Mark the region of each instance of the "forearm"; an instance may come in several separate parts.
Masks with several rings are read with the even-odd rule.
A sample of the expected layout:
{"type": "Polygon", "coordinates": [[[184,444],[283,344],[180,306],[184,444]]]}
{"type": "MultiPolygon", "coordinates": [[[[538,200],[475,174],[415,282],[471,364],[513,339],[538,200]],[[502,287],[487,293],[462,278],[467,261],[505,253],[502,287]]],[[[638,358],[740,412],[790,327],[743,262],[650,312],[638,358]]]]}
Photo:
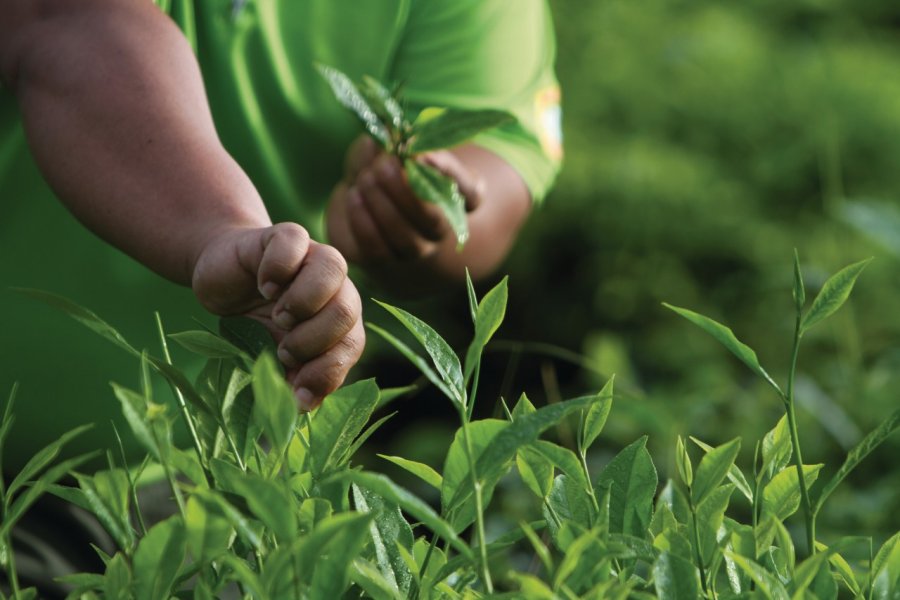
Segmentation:
{"type": "Polygon", "coordinates": [[[252,184],[219,143],[210,115],[199,70],[190,48],[176,26],[149,2],[96,0],[6,1],[0,7],[11,10],[13,19],[0,34],[0,61],[4,82],[17,96],[31,150],[47,181],[73,214],[94,232],[164,276],[188,285],[199,251],[219,232],[234,227],[258,227],[270,224],[267,213],[252,184]]]}

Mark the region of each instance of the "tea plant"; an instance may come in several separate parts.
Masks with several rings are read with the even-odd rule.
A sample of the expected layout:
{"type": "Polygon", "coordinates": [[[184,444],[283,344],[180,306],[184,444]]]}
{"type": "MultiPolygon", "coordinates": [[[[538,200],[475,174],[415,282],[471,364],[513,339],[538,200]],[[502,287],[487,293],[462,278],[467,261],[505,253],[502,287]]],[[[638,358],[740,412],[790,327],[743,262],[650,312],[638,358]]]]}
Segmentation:
{"type": "MultiPolygon", "coordinates": [[[[400,456],[382,456],[432,487],[441,499],[437,510],[383,474],[353,466],[354,453],[390,415],[368,424],[375,411],[403,390],[381,390],[369,379],[335,391],[315,413],[297,414],[291,392],[270,352],[267,336],[249,320],[223,319],[220,335],[200,330],[163,336],[163,359],[136,350],[96,315],[57,297],[39,294],[134,355],[140,362],[139,387],[112,386],[132,431],[149,455],[135,471],[110,457],[107,470],[77,475],[77,489],[56,484],[62,473],[77,468],[84,456],[46,468],[70,434],[39,454],[0,495],[4,510],[0,538],[8,550],[10,526],[37,495],[48,490],[93,512],[119,545],[113,556],[103,555],[105,573],[71,575],[72,598],[215,598],[235,587],[244,598],[352,598],[399,599],[524,598],[528,599],[619,598],[835,598],[841,595],[870,600],[900,596],[900,532],[875,551],[870,538],[850,537],[824,543],[815,535],[815,520],[827,498],[855,466],[900,425],[900,409],[860,442],[816,496],[810,494],[823,465],[803,463],[792,392],[800,339],[809,328],[839,309],[866,262],[851,265],[828,280],[807,311],[799,263],[795,258],[796,334],[785,392],[761,366],[756,354],[723,325],[683,308],[670,307],[714,336],[778,392],[786,414],[756,446],[749,476],[738,465],[740,438],[713,447],[698,439],[677,437],[674,460],[678,477],[659,488],[658,474],[643,437],[623,449],[594,475],[589,467],[590,451],[602,433],[615,397],[612,378],[597,394],[537,407],[523,394],[511,410],[501,401],[505,419],[472,419],[482,352],[504,318],[507,300],[506,279],[478,301],[470,282],[468,288],[474,335],[464,354],[458,356],[432,327],[400,308],[384,304],[416,346],[377,326],[369,326],[413,362],[456,408],[460,423],[441,470],[400,456]],[[484,517],[501,479],[513,470],[533,497],[540,514],[491,540],[487,536],[484,517]],[[177,513],[149,527],[142,515],[136,481],[151,464],[161,469],[177,505],[177,513]],[[193,383],[168,358],[166,338],[209,359],[193,383]],[[548,429],[568,418],[578,419],[574,449],[541,438],[548,429]],[[150,373],[156,370],[178,391],[180,407],[159,404],[150,373]],[[808,549],[798,554],[786,522],[802,507],[808,549]],[[186,451],[172,444],[172,424],[177,417],[187,420],[194,446],[186,451]],[[513,551],[532,554],[534,567],[523,571],[505,567],[513,551]],[[750,516],[747,523],[736,520],[731,502],[735,490],[750,516]],[[862,548],[869,560],[848,562],[848,550],[862,548]]],[[[16,584],[12,553],[3,553],[15,597],[29,597],[16,584]]],[[[0,441],[10,425],[10,404],[0,427],[0,441]]]]}
{"type": "Polygon", "coordinates": [[[428,164],[415,160],[416,155],[426,152],[451,147],[467,141],[480,132],[512,121],[513,117],[508,112],[497,110],[469,110],[433,107],[424,109],[411,122],[404,110],[402,100],[375,79],[366,77],[357,85],[348,76],[333,67],[318,64],[318,70],[326,79],[339,102],[358,116],[369,134],[381,144],[387,152],[397,157],[402,163],[412,190],[423,200],[436,204],[442,208],[457,237],[458,246],[462,247],[469,235],[464,200],[455,181],[428,164]]]}

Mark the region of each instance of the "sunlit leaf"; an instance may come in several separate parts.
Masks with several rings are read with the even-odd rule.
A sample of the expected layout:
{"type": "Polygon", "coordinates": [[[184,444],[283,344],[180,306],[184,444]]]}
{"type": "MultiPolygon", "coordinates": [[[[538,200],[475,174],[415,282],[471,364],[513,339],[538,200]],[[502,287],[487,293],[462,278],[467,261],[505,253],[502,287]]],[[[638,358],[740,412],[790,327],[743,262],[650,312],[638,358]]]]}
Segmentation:
{"type": "Polygon", "coordinates": [[[792,454],[792,448],[786,415],[781,417],[777,425],[764,436],[762,447],[762,453],[763,463],[761,472],[770,478],[783,469],[788,465],[792,454]]]}
{"type": "Polygon", "coordinates": [[[459,394],[457,390],[451,391],[451,386],[448,386],[438,375],[425,359],[414,352],[403,342],[385,330],[371,323],[366,323],[366,327],[381,336],[404,356],[408,360],[422,372],[430,382],[434,385],[449,399],[455,403],[459,403],[459,394]]]}
{"type": "Polygon", "coordinates": [[[552,462],[542,454],[529,445],[519,449],[516,455],[516,463],[520,476],[529,489],[542,499],[546,498],[550,491],[554,477],[554,467],[552,462]]]}
{"type": "MultiPolygon", "coordinates": [[[[736,464],[732,464],[728,471],[727,477],[747,499],[752,505],[753,499],[753,490],[743,473],[736,464]]],[[[713,450],[713,447],[696,438],[691,436],[691,440],[706,452],[713,450]]]]}
{"type": "Polygon", "coordinates": [[[399,550],[399,545],[411,551],[413,543],[413,531],[401,513],[398,506],[385,501],[380,495],[352,484],[351,489],[356,510],[365,513],[372,513],[374,517],[368,528],[376,563],[383,577],[402,593],[407,594],[412,583],[412,575],[399,550]]]}
{"type": "Polygon", "coordinates": [[[253,369],[252,387],[254,396],[253,411],[253,419],[260,426],[274,446],[275,454],[281,454],[292,436],[298,413],[297,405],[292,391],[277,367],[271,354],[265,353],[257,359],[253,369]]]}
{"type": "MultiPolygon", "coordinates": [[[[797,469],[792,467],[783,470],[774,477],[765,487],[763,491],[763,511],[773,515],[779,520],[783,520],[795,512],[799,507],[801,499],[797,469]]],[[[807,487],[811,487],[823,465],[803,465],[803,472],[807,487]]]]}
{"type": "Polygon", "coordinates": [[[790,596],[784,586],[777,578],[756,562],[743,556],[726,551],[726,555],[742,570],[751,578],[765,597],[771,600],[789,600],[790,596]]]}
{"type": "Polygon", "coordinates": [[[699,505],[724,479],[733,465],[740,449],[740,437],[715,448],[704,455],[698,466],[691,491],[692,499],[695,505],[699,505]]]}
{"type": "Polygon", "coordinates": [[[802,334],[809,330],[812,326],[834,313],[842,306],[849,296],[856,280],[862,271],[872,259],[871,258],[847,266],[828,279],[814,300],[808,312],[803,316],[800,326],[800,333],[802,334]]]}
{"type": "Polygon", "coordinates": [[[581,432],[581,451],[586,452],[601,433],[605,425],[612,406],[614,391],[614,375],[606,383],[597,395],[597,401],[590,406],[585,412],[581,432]]]}
{"type": "MultiPolygon", "coordinates": [[[[467,454],[464,432],[461,427],[456,433],[448,451],[442,471],[443,475],[441,494],[442,514],[448,515],[448,519],[456,531],[460,531],[475,520],[475,506],[471,475],[467,454]]],[[[494,438],[509,426],[510,422],[492,419],[469,422],[468,427],[471,445],[472,457],[476,464],[494,438]]],[[[486,482],[481,492],[485,505],[493,490],[496,480],[486,482]]],[[[504,469],[506,465],[492,465],[496,469],[504,469]]]]}
{"type": "Polygon", "coordinates": [[[208,511],[204,505],[192,496],[186,501],[186,515],[185,519],[187,539],[187,546],[194,561],[205,562],[213,560],[228,550],[234,530],[224,518],[208,511]]]}
{"type": "Polygon", "coordinates": [[[700,541],[700,554],[705,565],[709,565],[713,557],[713,553],[718,547],[718,534],[724,518],[724,514],[728,506],[734,488],[733,484],[727,484],[713,489],[696,508],[697,512],[696,518],[700,541]]]}

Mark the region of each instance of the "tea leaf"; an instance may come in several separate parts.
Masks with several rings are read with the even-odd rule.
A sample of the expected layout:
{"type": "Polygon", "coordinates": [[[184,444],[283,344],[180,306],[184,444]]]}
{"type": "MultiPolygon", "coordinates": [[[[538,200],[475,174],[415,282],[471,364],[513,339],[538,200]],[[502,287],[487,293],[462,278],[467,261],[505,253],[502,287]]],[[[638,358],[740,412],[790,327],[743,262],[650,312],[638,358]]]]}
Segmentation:
{"type": "Polygon", "coordinates": [[[508,298],[508,277],[504,277],[499,283],[484,296],[478,305],[475,317],[475,333],[466,353],[464,364],[464,381],[467,386],[475,367],[481,359],[483,349],[497,330],[504,319],[508,298]]]}
{"type": "Polygon", "coordinates": [[[767,571],[760,565],[754,561],[743,556],[727,551],[725,551],[725,555],[729,558],[751,578],[756,584],[761,592],[768,598],[772,600],[790,600],[790,596],[782,583],[773,575],[767,571]]]}
{"type": "Polygon", "coordinates": [[[267,600],[269,597],[260,580],[256,573],[249,567],[245,561],[236,555],[230,553],[226,553],[220,558],[225,571],[231,571],[227,576],[226,580],[239,582],[242,586],[252,592],[252,597],[262,600],[267,600]]]}
{"type": "Polygon", "coordinates": [[[358,471],[343,471],[332,475],[331,480],[346,481],[378,494],[386,500],[397,505],[428,527],[436,534],[444,538],[459,552],[471,560],[473,556],[470,549],[457,535],[451,526],[438,515],[429,505],[395,483],[387,477],[381,474],[358,471]]]}
{"type": "Polygon", "coordinates": [[[162,461],[162,455],[159,446],[150,429],[151,425],[146,422],[146,405],[144,397],[136,392],[120,386],[112,381],[112,386],[115,396],[119,399],[123,414],[135,437],[157,461],[162,461]]]}
{"type": "Polygon", "coordinates": [[[415,475],[439,491],[442,485],[442,476],[431,467],[425,464],[410,460],[397,456],[391,456],[378,454],[378,456],[393,463],[398,466],[415,475]]]}
{"type": "Polygon", "coordinates": [[[413,124],[414,135],[411,139],[408,150],[412,155],[433,150],[452,147],[467,141],[480,132],[514,121],[514,117],[506,111],[494,110],[464,110],[449,108],[429,115],[427,119],[421,120],[417,119],[413,124]]]}
{"type": "Polygon", "coordinates": [[[806,300],[805,289],[800,268],[799,256],[795,247],[794,252],[794,278],[793,297],[795,301],[796,310],[798,315],[801,313],[806,300]]]}
{"type": "Polygon", "coordinates": [[[733,465],[740,449],[740,437],[715,448],[704,455],[699,464],[691,491],[691,495],[695,505],[700,505],[703,501],[724,479],[733,465]]]}
{"type": "Polygon", "coordinates": [[[689,488],[692,486],[693,478],[693,471],[690,457],[686,450],[682,437],[679,435],[676,442],[676,451],[675,455],[676,469],[683,483],[689,488]]]}
{"type": "Polygon", "coordinates": [[[897,579],[900,575],[900,531],[886,541],[875,555],[870,568],[870,581],[872,581],[876,598],[889,598],[893,587],[900,584],[897,579]]]}
{"type": "Polygon", "coordinates": [[[700,540],[700,552],[704,565],[709,565],[718,546],[717,537],[720,528],[734,488],[733,484],[726,484],[711,491],[697,507],[697,513],[696,517],[700,540]]]}
{"type": "MultiPolygon", "coordinates": [[[[365,429],[347,450],[344,455],[339,460],[337,464],[347,464],[356,453],[374,432],[378,430],[382,425],[394,416],[397,412],[392,412],[380,418],[365,429]]],[[[376,409],[383,405],[379,397],[376,409]]]]}
{"type": "Polygon", "coordinates": [[[187,541],[187,546],[195,562],[208,562],[216,559],[228,550],[234,530],[225,519],[208,511],[200,501],[191,495],[186,502],[186,514],[185,518],[187,541]]]}
{"type": "Polygon", "coordinates": [[[515,420],[521,416],[534,413],[537,410],[525,393],[523,392],[520,396],[510,415],[512,417],[511,420],[515,420]]]}
{"type": "Polygon", "coordinates": [[[781,394],[781,389],[759,363],[756,353],[748,346],[738,340],[731,329],[709,318],[687,309],[677,307],[663,302],[663,305],[698,326],[712,336],[736,356],[753,371],[761,376],[781,394]]]}
{"type": "Polygon", "coordinates": [[[95,451],[65,460],[49,468],[31,485],[23,489],[22,493],[18,495],[9,507],[0,523],[0,539],[4,539],[15,525],[40,496],[54,488],[56,483],[63,477],[70,474],[79,466],[93,459],[98,455],[100,451],[95,451]]]}
{"type": "Polygon", "coordinates": [[[171,595],[173,585],[185,556],[186,548],[186,535],[185,528],[180,516],[174,516],[152,527],[142,539],[138,545],[133,558],[136,600],[168,600],[171,595]]]}
{"type": "Polygon", "coordinates": [[[586,526],[591,525],[593,518],[590,496],[578,482],[565,475],[557,475],[554,480],[544,508],[548,523],[558,543],[558,532],[552,517],[557,516],[561,519],[563,524],[570,523],[586,526]],[[547,506],[552,507],[552,512],[548,511],[547,506]]]}
{"type": "Polygon", "coordinates": [[[764,437],[762,445],[762,452],[763,462],[761,474],[765,474],[770,478],[788,466],[792,453],[792,449],[786,415],[781,417],[775,428],[768,432],[764,437]]]}
{"type": "Polygon", "coordinates": [[[340,462],[364,427],[378,404],[379,392],[374,380],[368,379],[341,388],[326,397],[321,406],[313,415],[310,433],[311,471],[317,479],[330,470],[341,466],[340,462]]]}
{"type": "Polygon", "coordinates": [[[537,450],[529,445],[519,449],[516,456],[516,462],[522,482],[541,499],[546,498],[551,489],[554,477],[554,470],[553,463],[537,450]]]}
{"type": "MultiPolygon", "coordinates": [[[[207,511],[212,514],[224,517],[245,541],[255,549],[259,549],[263,542],[257,530],[245,516],[217,492],[211,489],[196,488],[193,492],[192,498],[199,500],[207,511]]],[[[224,556],[229,556],[227,552],[224,556]]]]}
{"type": "Polygon", "coordinates": [[[884,421],[875,429],[868,434],[853,448],[849,452],[843,464],[824,487],[815,503],[814,513],[818,513],[829,496],[854,468],[859,464],[900,426],[900,409],[893,412],[889,418],[884,421]]]}
{"type": "Polygon", "coordinates": [[[117,498],[112,498],[104,492],[108,489],[108,485],[99,487],[95,484],[95,478],[82,475],[76,473],[75,476],[92,512],[112,537],[120,548],[130,553],[135,542],[135,536],[128,518],[117,504],[117,498]]]}
{"type": "Polygon", "coordinates": [[[378,81],[370,76],[363,76],[359,90],[381,121],[388,125],[389,129],[396,131],[401,130],[404,124],[404,112],[400,104],[389,90],[378,81]]]}
{"type": "MultiPolygon", "coordinates": [[[[733,463],[728,471],[727,477],[747,499],[752,505],[753,501],[753,491],[748,481],[740,469],[733,463]]],[[[691,440],[703,449],[707,453],[714,449],[713,447],[696,438],[691,436],[691,440]]]]}
{"type": "Polygon", "coordinates": [[[390,137],[386,128],[372,108],[360,92],[356,85],[348,76],[336,69],[325,65],[317,64],[316,67],[320,74],[325,78],[339,102],[358,116],[369,133],[387,147],[390,142],[390,137]]]}
{"type": "Polygon", "coordinates": [[[533,449],[545,457],[556,467],[573,480],[578,482],[586,491],[588,483],[579,460],[571,450],[543,440],[539,440],[528,447],[533,449]]]}
{"type": "Polygon", "coordinates": [[[252,387],[254,396],[253,411],[253,419],[262,429],[273,445],[277,455],[282,454],[293,433],[297,417],[297,406],[293,393],[276,366],[275,361],[270,354],[264,353],[257,360],[253,367],[252,387]]]}
{"type": "Polygon", "coordinates": [[[448,398],[454,403],[458,402],[456,392],[450,389],[425,360],[410,349],[407,345],[385,330],[371,323],[366,323],[366,327],[378,334],[387,341],[424,374],[429,381],[434,385],[448,398]]]}
{"type": "Polygon", "coordinates": [[[91,424],[86,424],[69,431],[65,433],[49,445],[42,449],[32,457],[18,473],[8,487],[5,494],[6,498],[11,498],[21,487],[25,485],[55,459],[66,444],[74,438],[80,435],[94,426],[91,424]]]}
{"type": "Polygon", "coordinates": [[[443,338],[432,328],[426,323],[402,309],[381,302],[375,301],[393,315],[419,342],[431,358],[443,381],[452,393],[452,399],[460,406],[465,406],[465,388],[461,365],[457,356],[443,338]]]}
{"type": "Polygon", "coordinates": [[[856,280],[862,271],[872,259],[870,258],[865,260],[849,265],[828,279],[815,299],[806,315],[801,319],[800,330],[801,335],[814,325],[834,313],[842,306],[849,296],[856,280]]]}
{"type": "Polygon", "coordinates": [[[170,334],[167,336],[175,341],[188,350],[196,354],[210,358],[233,358],[245,356],[243,351],[228,341],[207,331],[197,330],[170,334]]]}
{"type": "Polygon", "coordinates": [[[696,567],[689,561],[668,552],[662,552],[657,559],[653,567],[653,579],[656,592],[660,600],[684,600],[700,598],[701,594],[700,583],[696,567]]]}
{"type": "Polygon", "coordinates": [[[372,513],[374,517],[368,528],[374,551],[376,562],[381,573],[388,582],[406,596],[412,583],[412,574],[400,554],[398,546],[411,550],[413,543],[413,531],[402,515],[398,506],[386,502],[381,496],[352,484],[351,489],[356,510],[363,513],[372,513]]]}
{"type": "Polygon", "coordinates": [[[294,504],[286,489],[277,482],[266,480],[251,472],[243,472],[229,462],[214,458],[210,462],[209,466],[221,490],[237,494],[246,500],[251,513],[265,524],[280,542],[289,542],[297,536],[297,526],[294,504]]]}
{"type": "Polygon", "coordinates": [[[614,383],[615,376],[612,376],[603,387],[596,397],[596,401],[585,411],[584,418],[579,438],[581,451],[586,452],[600,434],[606,422],[612,406],[614,383]]]}
{"type": "MultiPolygon", "coordinates": [[[[441,500],[442,514],[449,515],[448,519],[456,531],[461,531],[475,519],[474,497],[463,429],[459,428],[456,433],[447,453],[443,469],[443,479],[441,491],[441,500]]],[[[472,448],[472,457],[476,464],[476,473],[478,473],[477,465],[481,464],[479,459],[493,439],[512,424],[508,422],[492,419],[479,420],[468,424],[472,448]]],[[[480,478],[484,481],[482,495],[485,507],[497,481],[480,478]]],[[[507,465],[496,465],[502,469],[507,465]]]]}
{"type": "Polygon", "coordinates": [[[375,600],[403,600],[407,597],[399,591],[396,586],[386,579],[377,568],[368,561],[357,557],[351,564],[349,576],[351,581],[362,589],[367,595],[375,600]]]}
{"type": "Polygon", "coordinates": [[[466,281],[466,285],[468,301],[473,324],[477,323],[478,302],[472,279],[468,267],[465,268],[466,281]]]}
{"type": "Polygon", "coordinates": [[[557,424],[570,414],[594,404],[597,400],[596,395],[574,399],[542,407],[533,413],[522,415],[515,419],[493,437],[477,459],[476,470],[481,481],[490,482],[498,479],[506,470],[506,465],[515,457],[517,450],[533,442],[547,429],[557,424]]]}
{"type": "MultiPolygon", "coordinates": [[[[795,512],[799,507],[801,501],[797,471],[794,467],[781,470],[763,489],[763,511],[772,515],[782,521],[795,512]]],[[[814,483],[823,465],[803,465],[804,480],[809,488],[814,483]]]]}
{"type": "Polygon", "coordinates": [[[274,356],[278,350],[271,335],[263,324],[253,319],[242,316],[231,316],[219,318],[219,333],[226,340],[247,354],[255,360],[267,350],[274,356]]]}
{"type": "Polygon", "coordinates": [[[112,559],[107,566],[103,584],[104,598],[107,600],[129,600],[132,596],[131,586],[132,576],[129,566],[123,554],[117,553],[112,559]]]}
{"type": "Polygon", "coordinates": [[[605,489],[610,489],[610,531],[614,533],[624,533],[644,538],[650,522],[653,503],[658,481],[656,470],[646,447],[647,437],[643,436],[620,452],[600,473],[595,484],[595,495],[600,497],[605,489]]]}
{"type": "MultiPolygon", "coordinates": [[[[855,596],[861,595],[861,588],[857,580],[853,569],[840,554],[834,553],[829,557],[829,561],[835,572],[836,576],[840,578],[844,583],[850,592],[855,596]]],[[[821,551],[827,548],[824,544],[816,543],[817,550],[821,551]]],[[[861,538],[843,538],[846,539],[853,539],[855,542],[861,538]]]]}
{"type": "MultiPolygon", "coordinates": [[[[819,552],[808,558],[800,564],[794,572],[792,582],[792,589],[795,597],[800,594],[812,584],[818,573],[824,568],[828,574],[829,579],[831,574],[828,568],[828,564],[835,555],[840,551],[853,544],[868,540],[861,538],[844,538],[829,547],[822,547],[819,552]]],[[[817,598],[828,597],[821,595],[816,595],[817,598]]]]}
{"type": "Polygon", "coordinates": [[[45,303],[64,312],[74,319],[117,346],[135,356],[140,356],[140,352],[130,345],[119,332],[91,311],[62,296],[39,290],[13,287],[12,290],[45,303]]]}
{"type": "Polygon", "coordinates": [[[553,589],[560,589],[564,586],[579,591],[589,586],[594,580],[593,575],[597,569],[608,569],[604,560],[607,549],[600,541],[597,531],[591,530],[582,534],[567,547],[561,562],[553,578],[553,589]]]}
{"type": "Polygon", "coordinates": [[[465,206],[465,199],[460,191],[457,182],[431,166],[412,159],[404,160],[404,166],[410,186],[417,197],[424,201],[439,205],[457,237],[457,249],[462,248],[469,236],[468,224],[465,206]]]}

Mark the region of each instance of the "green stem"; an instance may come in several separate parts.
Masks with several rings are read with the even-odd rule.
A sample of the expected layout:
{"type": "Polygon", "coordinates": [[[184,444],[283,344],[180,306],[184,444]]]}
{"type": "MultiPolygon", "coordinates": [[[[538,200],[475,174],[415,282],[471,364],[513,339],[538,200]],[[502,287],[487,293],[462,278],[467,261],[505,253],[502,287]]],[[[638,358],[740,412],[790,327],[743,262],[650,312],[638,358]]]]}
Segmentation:
{"type": "MultiPolygon", "coordinates": [[[[174,391],[186,423],[190,432],[196,453],[201,466],[206,468],[201,445],[195,426],[188,409],[185,399],[183,395],[176,385],[171,385],[174,391]]],[[[155,317],[160,340],[163,352],[163,356],[167,364],[173,365],[166,340],[165,335],[159,312],[155,312],[155,317]]]]}
{"type": "Polygon", "coordinates": [[[416,600],[421,599],[421,592],[424,586],[427,567],[433,554],[434,549],[437,545],[439,541],[439,537],[436,536],[429,545],[429,547],[419,570],[420,576],[419,581],[417,584],[416,597],[415,595],[416,600]]]}
{"type": "Polygon", "coordinates": [[[798,481],[806,525],[806,539],[809,556],[813,556],[815,552],[815,516],[813,512],[802,466],[803,464],[794,404],[794,383],[799,352],[799,347],[801,335],[800,330],[801,317],[798,310],[796,320],[795,331],[790,370],[786,393],[784,398],[789,427],[795,465],[798,476],[798,481]]]}
{"type": "MultiPolygon", "coordinates": [[[[599,515],[600,511],[600,507],[592,486],[585,453],[579,449],[579,454],[587,485],[587,489],[596,513],[599,515]]],[[[594,526],[592,522],[590,526],[594,526]]]]}
{"type": "Polygon", "coordinates": [[[688,492],[689,507],[692,518],[692,526],[695,550],[696,561],[699,569],[702,589],[705,596],[709,598],[709,593],[707,585],[705,569],[703,563],[700,544],[699,530],[697,522],[696,508],[693,501],[690,486],[688,492]]]}
{"type": "Polygon", "coordinates": [[[481,577],[488,593],[493,593],[493,585],[489,571],[483,510],[482,487],[478,480],[475,467],[474,454],[468,429],[468,423],[465,412],[460,408],[460,415],[462,422],[462,426],[466,455],[469,466],[470,477],[476,502],[476,523],[480,554],[481,577]]]}
{"type": "MultiPolygon", "coordinates": [[[[13,598],[17,600],[20,598],[20,586],[15,561],[15,556],[11,541],[11,537],[9,534],[5,534],[2,541],[6,549],[8,562],[7,567],[7,573],[11,587],[13,598]]],[[[4,523],[6,520],[6,510],[4,510],[4,523]]]]}
{"type": "Polygon", "coordinates": [[[478,388],[480,376],[481,364],[480,359],[476,364],[473,375],[473,381],[469,398],[467,403],[466,410],[467,422],[471,421],[474,409],[476,393],[478,388]]]}

